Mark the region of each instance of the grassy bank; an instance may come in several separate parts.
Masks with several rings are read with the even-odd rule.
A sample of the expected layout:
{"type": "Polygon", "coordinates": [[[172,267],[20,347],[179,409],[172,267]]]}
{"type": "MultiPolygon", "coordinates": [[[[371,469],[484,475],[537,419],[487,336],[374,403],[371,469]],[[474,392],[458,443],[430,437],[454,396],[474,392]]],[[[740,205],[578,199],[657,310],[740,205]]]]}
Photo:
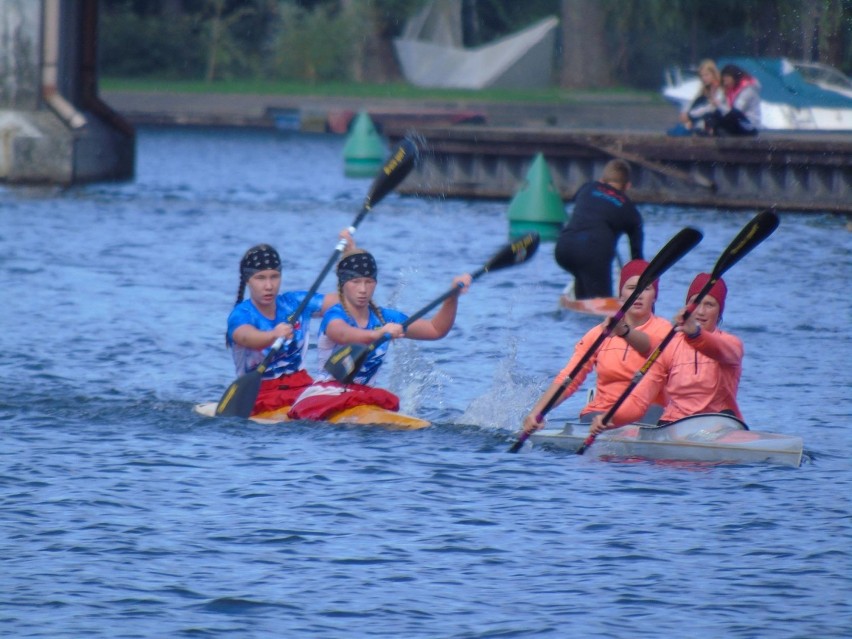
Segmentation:
{"type": "Polygon", "coordinates": [[[452,89],[424,89],[402,83],[394,84],[326,83],[320,84],[273,82],[248,80],[219,81],[212,83],[201,81],[183,81],[146,79],[100,78],[101,90],[206,94],[211,93],[363,98],[393,98],[397,99],[496,102],[560,103],[605,101],[611,102],[663,103],[660,93],[617,88],[602,90],[575,91],[552,87],[537,89],[494,89],[474,90],[452,89]]]}

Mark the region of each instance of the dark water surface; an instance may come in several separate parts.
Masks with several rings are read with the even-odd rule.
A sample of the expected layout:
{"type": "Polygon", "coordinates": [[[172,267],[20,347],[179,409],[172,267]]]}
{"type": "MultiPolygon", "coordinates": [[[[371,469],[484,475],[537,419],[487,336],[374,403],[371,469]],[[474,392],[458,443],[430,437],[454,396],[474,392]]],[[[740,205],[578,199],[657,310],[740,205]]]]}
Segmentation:
{"type": "MultiPolygon", "coordinates": [[[[136,181],[71,189],[0,189],[0,279],[3,295],[0,372],[0,635],[12,637],[756,637],[848,637],[852,626],[852,523],[850,467],[850,233],[841,217],[783,214],[780,230],[726,275],[730,290],[724,326],[744,338],[747,354],[740,395],[742,410],[754,428],[804,436],[807,458],[800,469],[759,466],[704,467],[603,461],[539,449],[505,454],[524,413],[566,360],[574,343],[594,320],[556,313],[558,296],[567,279],[553,261],[550,243],[527,265],[485,275],[462,301],[457,325],[443,342],[398,344],[380,382],[401,395],[404,411],[431,419],[435,427],[410,433],[309,425],[272,426],[194,416],[193,403],[217,399],[234,374],[222,333],[237,290],[237,262],[248,245],[269,240],[283,253],[286,287],[307,288],[335,249],[337,232],[357,215],[370,181],[342,178],[342,138],[290,137],[265,132],[141,129],[136,181]]],[[[391,195],[371,212],[356,236],[380,260],[378,299],[413,312],[445,291],[456,273],[477,269],[507,240],[506,203],[429,200],[391,195]]],[[[672,316],[695,272],[711,269],[718,255],[754,213],[645,207],[647,253],[652,254],[686,224],[704,231],[704,242],[663,278],[658,312],[672,316]]],[[[572,416],[583,402],[576,397],[550,415],[553,420],[572,416]]]]}

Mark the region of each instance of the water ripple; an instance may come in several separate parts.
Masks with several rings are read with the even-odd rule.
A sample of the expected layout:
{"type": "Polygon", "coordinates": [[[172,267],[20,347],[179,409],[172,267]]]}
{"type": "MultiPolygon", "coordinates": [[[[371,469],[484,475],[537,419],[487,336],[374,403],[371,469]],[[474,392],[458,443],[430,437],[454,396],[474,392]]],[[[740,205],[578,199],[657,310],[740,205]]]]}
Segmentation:
{"type": "MultiPolygon", "coordinates": [[[[434,427],[413,433],[306,424],[264,425],[195,416],[193,403],[217,398],[234,373],[221,336],[237,283],[235,267],[245,246],[268,240],[280,247],[288,281],[311,283],[334,246],[336,234],[359,211],[368,183],[315,167],[338,167],[342,140],[331,136],[275,136],[266,132],[142,129],[136,181],[67,189],[0,189],[0,280],[4,288],[0,412],[0,635],[19,637],[443,637],[447,639],[557,637],[846,637],[852,620],[849,403],[848,278],[852,240],[836,217],[784,215],[777,234],[727,273],[726,326],[747,342],[740,402],[750,424],[805,437],[807,457],[801,468],[669,464],[578,456],[537,448],[506,455],[524,415],[566,361],[572,344],[596,320],[557,312],[555,300],[566,280],[544,246],[534,261],[508,271],[486,275],[462,301],[453,334],[441,342],[398,345],[380,382],[401,396],[404,410],[432,419],[434,427]],[[800,265],[778,281],[778,264],[800,265]],[[34,251],[47,252],[43,266],[31,263],[34,251]],[[298,231],[299,250],[287,242],[298,231]]],[[[444,291],[454,275],[482,264],[506,238],[505,202],[428,200],[390,195],[363,224],[358,241],[381,257],[380,301],[415,310],[444,291]]],[[[752,213],[646,206],[646,247],[659,247],[685,224],[700,226],[706,239],[665,277],[659,313],[672,316],[694,272],[711,267],[721,249],[752,213]]],[[[578,396],[549,415],[552,425],[577,414],[578,396]]]]}

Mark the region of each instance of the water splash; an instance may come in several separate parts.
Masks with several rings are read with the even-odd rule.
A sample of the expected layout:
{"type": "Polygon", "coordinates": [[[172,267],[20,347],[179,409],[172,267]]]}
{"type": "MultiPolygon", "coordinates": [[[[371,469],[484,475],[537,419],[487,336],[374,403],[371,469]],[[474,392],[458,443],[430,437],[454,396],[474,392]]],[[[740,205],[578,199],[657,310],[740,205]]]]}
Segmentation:
{"type": "Polygon", "coordinates": [[[492,430],[516,430],[521,424],[526,413],[544,390],[531,376],[524,376],[517,373],[517,338],[511,337],[506,351],[508,355],[497,364],[489,389],[486,393],[472,401],[467,407],[460,419],[461,423],[473,425],[492,430]]]}

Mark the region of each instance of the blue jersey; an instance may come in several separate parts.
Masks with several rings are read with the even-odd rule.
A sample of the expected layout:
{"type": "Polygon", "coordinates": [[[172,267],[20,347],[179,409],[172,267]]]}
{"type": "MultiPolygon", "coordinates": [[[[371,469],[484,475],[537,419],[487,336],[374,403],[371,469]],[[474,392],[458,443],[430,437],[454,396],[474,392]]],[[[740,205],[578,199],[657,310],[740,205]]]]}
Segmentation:
{"type": "MultiPolygon", "coordinates": [[[[233,308],[228,319],[227,340],[232,348],[237,377],[257,368],[270,349],[257,350],[244,347],[233,342],[233,332],[242,325],[250,325],[262,331],[271,331],[277,324],[286,322],[289,315],[295,311],[307,294],[306,290],[281,293],[276,297],[276,316],[273,320],[265,317],[257,308],[250,299],[243,300],[233,308]]],[[[286,374],[291,374],[305,367],[303,361],[308,348],[309,336],[308,330],[311,316],[320,312],[324,297],[320,294],[314,294],[299,318],[295,319],[292,339],[287,342],[264,372],[262,379],[274,379],[286,374]]]]}
{"type": "MultiPolygon", "coordinates": [[[[379,308],[385,321],[380,320],[370,308],[368,321],[366,327],[360,326],[346,312],[342,305],[336,304],[324,314],[319,331],[318,350],[319,366],[322,370],[326,362],[335,350],[341,347],[326,336],[325,332],[329,323],[334,320],[342,320],[352,327],[374,330],[387,323],[404,323],[409,317],[398,310],[383,307],[379,308]]],[[[358,373],[352,381],[359,384],[368,384],[378,371],[388,350],[390,341],[389,339],[371,353],[358,373]]],[[[326,374],[322,379],[331,379],[330,375],[326,374]]]]}

